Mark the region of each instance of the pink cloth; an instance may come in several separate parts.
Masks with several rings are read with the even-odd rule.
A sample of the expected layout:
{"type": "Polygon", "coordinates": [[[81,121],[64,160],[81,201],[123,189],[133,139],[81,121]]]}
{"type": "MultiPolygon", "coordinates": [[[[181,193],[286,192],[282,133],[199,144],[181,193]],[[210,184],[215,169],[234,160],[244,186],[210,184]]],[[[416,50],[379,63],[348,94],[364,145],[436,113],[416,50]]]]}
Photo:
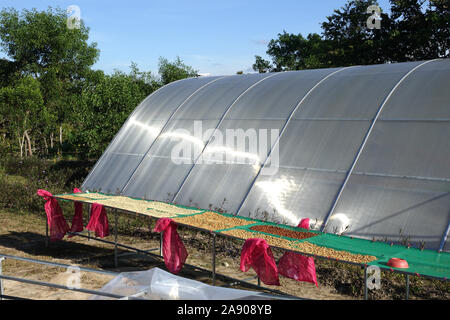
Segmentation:
{"type": "Polygon", "coordinates": [[[301,220],[298,226],[298,227],[303,228],[308,230],[310,229],[309,227],[309,223],[310,219],[309,218],[305,218],[301,220]]]}
{"type": "Polygon", "coordinates": [[[244,244],[241,252],[241,256],[240,271],[247,272],[251,266],[256,272],[258,276],[262,282],[268,285],[280,285],[279,281],[277,267],[273,255],[267,242],[263,239],[255,238],[247,239],[244,244]]]}
{"type": "MultiPolygon", "coordinates": [[[[72,221],[72,225],[70,231],[74,233],[83,231],[83,215],[82,217],[83,211],[83,203],[75,201],[74,204],[74,213],[75,211],[72,221]]],[[[79,188],[74,188],[74,193],[80,193],[82,192],[79,188]]],[[[75,235],[68,235],[69,239],[75,235]]]]}
{"type": "Polygon", "coordinates": [[[37,190],[37,195],[38,195],[44,198],[46,202],[45,205],[45,209],[47,217],[47,222],[49,227],[50,233],[50,241],[61,240],[65,236],[66,232],[70,229],[62,214],[62,210],[59,205],[57,200],[53,196],[50,192],[42,189],[37,190]]]}
{"type": "MultiPolygon", "coordinates": [[[[318,286],[317,282],[316,275],[314,260],[312,257],[307,257],[300,254],[295,253],[291,252],[286,252],[278,262],[278,270],[280,274],[286,277],[299,281],[311,282],[318,286]]],[[[298,227],[303,228],[309,230],[309,218],[304,218],[299,223],[298,227]]]]}
{"type": "Polygon", "coordinates": [[[315,268],[314,259],[311,257],[307,257],[300,254],[295,253],[291,252],[286,252],[278,262],[278,268],[279,274],[292,279],[299,281],[309,282],[313,283],[318,287],[315,268]]]}
{"type": "Polygon", "coordinates": [[[103,205],[97,203],[93,203],[91,209],[91,217],[89,222],[86,228],[87,230],[94,231],[96,236],[101,238],[105,237],[109,235],[109,227],[107,215],[106,210],[103,205]]]}
{"type": "Polygon", "coordinates": [[[177,225],[172,219],[168,218],[160,218],[157,222],[153,231],[154,232],[163,232],[163,240],[162,244],[163,248],[163,253],[164,261],[166,266],[170,272],[176,274],[180,271],[183,266],[188,255],[187,251],[179,236],[177,232],[177,225]]]}

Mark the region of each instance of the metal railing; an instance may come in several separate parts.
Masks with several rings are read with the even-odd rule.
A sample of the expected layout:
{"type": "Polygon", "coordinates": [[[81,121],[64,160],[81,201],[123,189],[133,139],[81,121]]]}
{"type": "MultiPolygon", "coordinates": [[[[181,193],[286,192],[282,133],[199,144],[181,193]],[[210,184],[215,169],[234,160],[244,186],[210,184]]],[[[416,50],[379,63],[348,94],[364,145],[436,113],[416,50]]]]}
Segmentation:
{"type": "Polygon", "coordinates": [[[0,253],[0,301],[4,298],[11,299],[24,299],[24,298],[7,295],[4,294],[4,285],[3,280],[14,281],[34,285],[71,291],[94,295],[102,296],[117,299],[134,299],[143,300],[137,296],[126,296],[109,293],[91,289],[86,289],[74,286],[69,286],[57,284],[49,282],[29,279],[5,275],[2,272],[2,265],[5,260],[14,260],[45,265],[55,267],[70,269],[76,269],[85,272],[97,273],[107,275],[116,276],[120,273],[110,271],[100,270],[77,266],[58,263],[9,255],[0,253]]]}
{"type": "MultiPolygon", "coordinates": [[[[185,266],[193,268],[202,271],[211,273],[212,282],[214,286],[216,284],[216,274],[232,283],[227,285],[234,285],[240,283],[258,290],[262,289],[275,294],[289,298],[303,299],[303,298],[290,295],[284,292],[261,286],[260,280],[257,276],[257,284],[256,285],[247,281],[250,278],[242,280],[216,273],[216,236],[218,235],[227,238],[243,241],[244,240],[230,235],[223,234],[178,222],[178,225],[186,228],[211,234],[212,236],[212,247],[211,270],[206,269],[185,263],[185,266]]],[[[159,246],[160,255],[152,253],[150,251],[157,251],[158,248],[143,250],[122,244],[117,242],[117,215],[118,211],[136,216],[143,216],[138,213],[131,211],[103,205],[106,208],[112,209],[114,214],[114,242],[91,237],[89,233],[86,235],[79,233],[69,233],[71,234],[114,245],[114,257],[115,267],[118,268],[118,257],[117,248],[120,247],[134,251],[137,253],[148,255],[156,258],[163,259],[162,250],[162,232],[160,235],[160,248],[159,246]]],[[[368,300],[368,277],[367,270],[368,266],[367,264],[341,260],[335,260],[341,263],[358,266],[364,269],[364,299],[368,300]]],[[[416,276],[416,273],[409,272],[390,268],[389,271],[405,275],[406,290],[404,298],[409,299],[409,276],[416,276]]],[[[273,248],[284,250],[323,260],[334,260],[332,258],[304,252],[296,251],[274,246],[270,246],[273,248]]],[[[450,279],[437,277],[426,275],[420,275],[421,277],[443,281],[450,281],[450,279]]],[[[145,217],[155,220],[159,219],[154,217],[145,215],[145,217]]],[[[74,201],[62,198],[58,198],[67,201],[74,201]]],[[[78,201],[85,203],[91,205],[88,202],[78,201]]]]}

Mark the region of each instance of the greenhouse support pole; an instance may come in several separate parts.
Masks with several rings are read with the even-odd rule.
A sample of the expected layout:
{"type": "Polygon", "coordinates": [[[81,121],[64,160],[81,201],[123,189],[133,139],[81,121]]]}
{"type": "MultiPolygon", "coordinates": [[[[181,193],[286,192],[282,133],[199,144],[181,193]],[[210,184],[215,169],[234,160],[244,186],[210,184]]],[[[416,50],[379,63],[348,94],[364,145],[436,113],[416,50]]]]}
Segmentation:
{"type": "Polygon", "coordinates": [[[405,275],[406,281],[406,300],[409,300],[409,274],[407,274],[405,275]]]}
{"type": "Polygon", "coordinates": [[[347,172],[344,180],[340,187],[331,207],[321,225],[320,231],[324,231],[329,219],[334,213],[345,189],[362,153],[365,148],[374,128],[377,123],[382,111],[389,100],[396,90],[406,78],[416,70],[426,64],[439,59],[435,59],[426,61],[414,67],[405,74],[396,84],[387,95],[378,109],[364,137],[363,141],[358,150],[356,155],[353,160],[350,168],[347,172]]]}
{"type": "Polygon", "coordinates": [[[302,98],[291,111],[279,134],[277,138],[271,147],[264,161],[260,167],[259,167],[258,171],[253,179],[242,200],[236,212],[236,215],[239,215],[244,203],[249,196],[250,192],[259,176],[262,171],[271,157],[272,153],[276,148],[279,144],[279,142],[288,125],[293,117],[295,112],[301,107],[303,103],[316,88],[323,82],[330,77],[337,73],[352,67],[352,66],[348,67],[344,67],[337,70],[327,75],[316,83],[302,98]]]}
{"type": "Polygon", "coordinates": [[[364,266],[364,300],[368,300],[368,292],[367,277],[368,273],[367,266],[364,266]]]}
{"type": "Polygon", "coordinates": [[[136,167],[133,171],[130,177],[127,181],[122,189],[121,188],[120,194],[123,195],[130,182],[131,182],[143,162],[146,158],[153,146],[159,139],[161,135],[165,130],[168,125],[177,112],[178,111],[182,108],[182,106],[186,104],[191,98],[193,96],[199,91],[205,87],[225,77],[223,76],[222,76],[207,82],[205,84],[198,88],[186,98],[184,100],[171,114],[156,137],[150,145],[139,162],[136,167]]]}
{"type": "Polygon", "coordinates": [[[213,231],[212,236],[212,285],[215,286],[216,282],[216,235],[213,231]]]}
{"type": "Polygon", "coordinates": [[[114,212],[114,251],[114,264],[116,269],[118,266],[118,248],[117,244],[118,230],[118,222],[117,209],[115,209],[114,212]]]}
{"type": "MultiPolygon", "coordinates": [[[[84,185],[88,180],[91,176],[109,150],[113,145],[113,144],[120,135],[124,130],[121,130],[124,128],[121,128],[116,134],[109,145],[108,146],[96,163],[85,179],[82,185],[81,184],[81,189],[85,189],[84,185]]],[[[140,103],[127,118],[124,124],[133,119],[133,115],[137,112],[138,108],[143,105],[146,100],[147,102],[149,98],[155,94],[156,90],[155,90],[140,103]]],[[[161,88],[166,86],[171,85],[176,82],[183,80],[183,79],[179,80],[176,80],[167,84],[162,86],[161,88]]]]}
{"type": "Polygon", "coordinates": [[[184,186],[191,173],[193,169],[201,158],[206,148],[213,139],[215,137],[216,133],[227,115],[240,98],[253,88],[257,86],[260,83],[268,79],[277,75],[277,73],[275,73],[266,77],[265,77],[254,83],[250,86],[244,91],[230,104],[226,110],[222,115],[211,136],[210,137],[203,146],[203,147],[199,155],[195,160],[193,165],[190,168],[187,174],[184,178],[180,186],[170,202],[175,202],[180,192],[184,186]]]}
{"type": "MultiPolygon", "coordinates": [[[[3,300],[3,292],[4,294],[3,285],[3,281],[4,280],[0,279],[0,300],[3,300]]],[[[0,257],[0,277],[2,274],[2,261],[6,258],[4,257],[0,257]]]]}
{"type": "Polygon", "coordinates": [[[442,237],[441,242],[439,247],[438,252],[441,252],[443,249],[445,245],[448,235],[450,231],[450,219],[447,225],[447,227],[442,237]]]}

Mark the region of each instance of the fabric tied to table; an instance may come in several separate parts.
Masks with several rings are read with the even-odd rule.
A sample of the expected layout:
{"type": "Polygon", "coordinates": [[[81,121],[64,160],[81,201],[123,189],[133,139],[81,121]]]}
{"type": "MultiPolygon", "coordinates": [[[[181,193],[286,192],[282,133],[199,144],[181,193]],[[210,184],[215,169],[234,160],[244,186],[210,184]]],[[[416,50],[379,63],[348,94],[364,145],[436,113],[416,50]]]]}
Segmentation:
{"type": "Polygon", "coordinates": [[[37,190],[37,195],[43,197],[46,202],[45,205],[45,210],[47,217],[47,222],[49,227],[50,233],[50,241],[61,240],[70,229],[62,214],[62,210],[59,205],[57,199],[55,199],[51,193],[42,189],[37,190]]]}
{"type": "Polygon", "coordinates": [[[309,224],[310,226],[310,219],[308,218],[304,218],[303,220],[302,218],[298,226],[298,227],[303,228],[308,230],[310,229],[309,224]]]}
{"type": "Polygon", "coordinates": [[[255,271],[263,283],[269,285],[280,285],[278,276],[278,272],[276,264],[273,255],[269,246],[264,239],[256,238],[247,239],[244,244],[241,253],[240,271],[246,272],[252,267],[255,271]]]}
{"type": "MultiPolygon", "coordinates": [[[[278,262],[278,270],[280,274],[286,277],[299,281],[314,283],[317,287],[318,286],[316,277],[316,273],[314,259],[311,257],[307,257],[297,253],[291,252],[286,252],[278,262]]],[[[299,223],[298,227],[303,228],[309,230],[309,219],[305,218],[299,223]]]]}
{"type": "Polygon", "coordinates": [[[177,232],[177,225],[172,219],[168,218],[160,218],[156,223],[155,227],[153,232],[163,232],[162,247],[162,252],[164,259],[165,264],[167,268],[171,273],[176,274],[180,271],[184,264],[188,255],[187,251],[179,236],[177,232]]]}
{"type": "MultiPolygon", "coordinates": [[[[83,231],[83,215],[82,217],[83,211],[83,203],[81,202],[75,201],[74,204],[74,214],[71,227],[70,232],[74,233],[83,231]]],[[[73,192],[76,193],[80,193],[82,192],[79,188],[74,188],[73,192]]],[[[70,234],[68,237],[70,238],[74,236],[70,234]]]]}
{"type": "Polygon", "coordinates": [[[316,276],[316,272],[315,268],[314,259],[311,257],[307,257],[297,253],[291,252],[286,252],[279,261],[278,266],[278,270],[279,274],[292,279],[299,281],[314,283],[318,287],[316,276]]]}
{"type": "Polygon", "coordinates": [[[86,229],[95,232],[95,236],[101,238],[105,237],[109,235],[109,227],[107,215],[106,210],[103,205],[97,203],[93,203],[91,209],[91,217],[86,229]]]}

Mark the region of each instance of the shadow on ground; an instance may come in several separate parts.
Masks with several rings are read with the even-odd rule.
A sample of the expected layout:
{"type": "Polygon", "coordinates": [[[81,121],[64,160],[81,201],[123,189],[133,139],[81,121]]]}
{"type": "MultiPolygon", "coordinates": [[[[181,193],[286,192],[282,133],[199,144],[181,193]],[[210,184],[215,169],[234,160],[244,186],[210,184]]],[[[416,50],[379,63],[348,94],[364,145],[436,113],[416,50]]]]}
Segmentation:
{"type": "MultiPolygon", "coordinates": [[[[115,269],[114,262],[114,250],[113,246],[104,248],[94,245],[95,241],[91,240],[93,245],[81,243],[63,239],[59,241],[49,242],[48,248],[45,245],[46,237],[40,234],[31,232],[20,232],[10,231],[6,234],[0,235],[0,246],[23,252],[29,255],[33,255],[35,259],[47,261],[54,259],[67,259],[80,266],[84,265],[92,268],[108,270],[119,272],[141,271],[150,269],[156,267],[168,271],[162,258],[126,250],[118,250],[118,258],[119,266],[115,269]]],[[[212,275],[210,271],[201,270],[196,267],[185,265],[178,275],[184,277],[203,282],[208,284],[212,284],[212,275]]],[[[221,286],[229,287],[230,280],[216,273],[216,285],[221,286]]],[[[256,288],[241,283],[231,287],[249,290],[256,288]]],[[[261,288],[260,291],[267,291],[261,288]]]]}
{"type": "MultiPolygon", "coordinates": [[[[0,246],[20,251],[33,256],[37,259],[45,260],[54,259],[67,259],[81,265],[94,265],[99,268],[120,271],[136,270],[145,270],[155,266],[162,268],[165,267],[163,262],[154,260],[149,257],[141,257],[137,258],[128,254],[128,251],[118,250],[120,266],[122,267],[116,270],[114,267],[114,249],[99,247],[95,245],[86,244],[64,239],[59,241],[49,242],[46,248],[46,236],[37,233],[29,232],[20,232],[10,231],[6,234],[0,235],[0,246]],[[119,256],[125,254],[123,258],[119,256]]],[[[91,240],[93,244],[95,240],[91,240]]]]}

